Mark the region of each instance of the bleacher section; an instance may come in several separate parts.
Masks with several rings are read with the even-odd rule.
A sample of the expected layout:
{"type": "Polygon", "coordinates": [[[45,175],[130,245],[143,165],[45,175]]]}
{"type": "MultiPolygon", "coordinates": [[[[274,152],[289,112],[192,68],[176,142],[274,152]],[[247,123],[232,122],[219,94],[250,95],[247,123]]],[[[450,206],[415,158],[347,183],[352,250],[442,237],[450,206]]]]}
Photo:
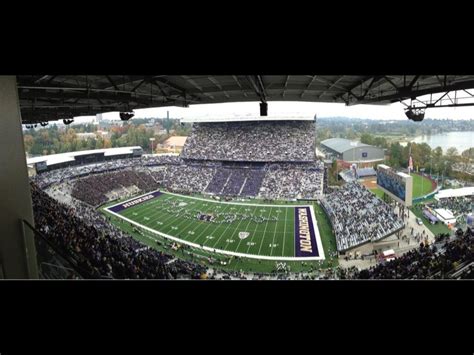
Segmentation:
{"type": "Polygon", "coordinates": [[[313,161],[316,159],[315,152],[315,136],[314,123],[310,121],[271,121],[267,122],[231,122],[209,123],[195,123],[191,134],[186,141],[181,157],[187,159],[229,161],[264,162],[313,161]]]}
{"type": "Polygon", "coordinates": [[[332,193],[325,196],[322,200],[322,205],[330,219],[332,225],[336,236],[336,242],[338,251],[345,251],[369,242],[378,241],[387,237],[402,229],[404,225],[402,220],[396,215],[389,205],[384,202],[366,188],[356,182],[350,182],[340,189],[332,193]]]}

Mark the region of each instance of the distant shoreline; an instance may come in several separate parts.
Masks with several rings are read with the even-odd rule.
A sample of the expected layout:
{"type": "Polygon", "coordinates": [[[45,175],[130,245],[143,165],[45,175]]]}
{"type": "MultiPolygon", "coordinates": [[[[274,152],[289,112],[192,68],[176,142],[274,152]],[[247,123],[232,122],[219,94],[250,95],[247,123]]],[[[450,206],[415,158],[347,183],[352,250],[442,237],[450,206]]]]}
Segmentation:
{"type": "Polygon", "coordinates": [[[429,134],[420,135],[413,137],[403,139],[399,141],[399,145],[406,146],[410,142],[419,144],[423,143],[427,143],[433,149],[440,146],[444,151],[454,146],[460,154],[467,149],[474,148],[474,131],[448,131],[446,132],[438,133],[427,135],[429,134]],[[438,137],[442,140],[446,140],[446,142],[436,145],[436,147],[432,146],[436,144],[434,144],[428,141],[422,142],[416,142],[414,141],[422,139],[426,137],[438,137]],[[450,138],[450,133],[458,133],[461,139],[461,142],[453,143],[455,144],[449,142],[450,138]],[[472,136],[471,143],[469,147],[469,140],[472,136]],[[465,141],[462,139],[466,139],[465,141]],[[467,144],[464,142],[468,142],[467,144]]]}

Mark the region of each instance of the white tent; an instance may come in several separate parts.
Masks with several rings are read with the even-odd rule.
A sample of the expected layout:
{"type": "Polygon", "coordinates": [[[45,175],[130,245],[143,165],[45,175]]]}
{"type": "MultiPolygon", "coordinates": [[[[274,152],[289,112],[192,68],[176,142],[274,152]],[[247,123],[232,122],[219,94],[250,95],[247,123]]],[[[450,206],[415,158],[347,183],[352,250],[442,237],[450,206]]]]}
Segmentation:
{"type": "Polygon", "coordinates": [[[474,187],[463,187],[465,188],[449,189],[441,190],[434,196],[436,200],[439,200],[443,198],[453,197],[457,197],[474,195],[474,187]]]}

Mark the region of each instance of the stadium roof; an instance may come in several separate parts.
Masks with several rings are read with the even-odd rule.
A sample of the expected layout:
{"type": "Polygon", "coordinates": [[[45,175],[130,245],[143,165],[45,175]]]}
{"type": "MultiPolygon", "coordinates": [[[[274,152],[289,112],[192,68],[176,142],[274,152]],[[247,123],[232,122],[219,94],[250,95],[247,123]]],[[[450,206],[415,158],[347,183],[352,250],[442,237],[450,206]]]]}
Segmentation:
{"type": "Polygon", "coordinates": [[[332,102],[344,103],[348,105],[369,103],[374,104],[386,104],[417,97],[427,94],[474,88],[474,76],[462,75],[311,75],[147,75],[18,75],[17,80],[23,123],[42,122],[115,111],[125,112],[141,108],[176,106],[186,107],[195,104],[238,102],[251,101],[287,101],[332,102]]]}
{"type": "Polygon", "coordinates": [[[134,149],[143,149],[139,146],[134,146],[132,147],[106,148],[104,149],[87,150],[71,152],[64,153],[54,154],[31,158],[27,158],[27,165],[30,165],[41,162],[46,162],[47,166],[68,162],[74,161],[76,156],[104,153],[104,156],[110,156],[128,154],[132,154],[134,149]]]}
{"type": "Polygon", "coordinates": [[[205,123],[228,122],[239,122],[262,121],[314,121],[314,117],[307,117],[285,116],[243,116],[239,117],[203,117],[189,118],[185,118],[180,121],[182,123],[205,123]]]}
{"type": "Polygon", "coordinates": [[[369,145],[362,143],[341,138],[331,138],[325,140],[321,142],[321,144],[341,154],[351,149],[359,147],[368,146],[370,146],[369,145]]]}

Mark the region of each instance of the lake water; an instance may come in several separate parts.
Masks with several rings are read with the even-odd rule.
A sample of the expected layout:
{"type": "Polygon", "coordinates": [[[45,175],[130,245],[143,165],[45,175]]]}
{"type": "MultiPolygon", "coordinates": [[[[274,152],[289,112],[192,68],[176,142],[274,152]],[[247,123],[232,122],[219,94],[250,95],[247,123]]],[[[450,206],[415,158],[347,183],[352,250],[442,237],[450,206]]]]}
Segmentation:
{"type": "Polygon", "coordinates": [[[442,147],[444,154],[449,147],[455,147],[460,154],[465,150],[470,148],[474,148],[474,131],[466,131],[464,132],[450,132],[441,134],[427,135],[415,137],[411,142],[418,143],[426,143],[433,149],[439,146],[442,147]]]}

